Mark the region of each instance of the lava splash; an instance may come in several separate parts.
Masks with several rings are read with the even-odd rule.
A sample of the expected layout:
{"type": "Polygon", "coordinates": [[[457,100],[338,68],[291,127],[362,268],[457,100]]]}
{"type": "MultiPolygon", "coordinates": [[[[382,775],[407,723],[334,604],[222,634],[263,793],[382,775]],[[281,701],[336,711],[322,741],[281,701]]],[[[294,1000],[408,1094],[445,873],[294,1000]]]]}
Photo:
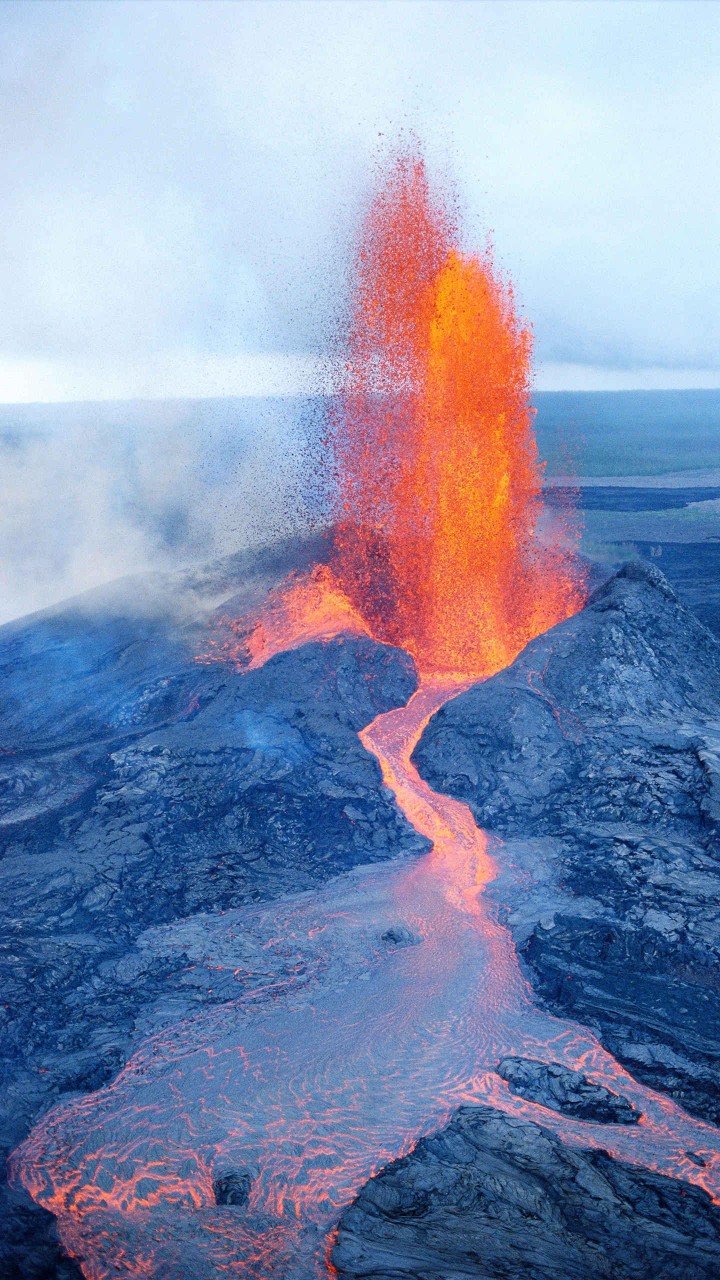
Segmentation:
{"type": "Polygon", "coordinates": [[[354,286],[332,364],[332,380],[340,388],[329,404],[322,468],[332,516],[328,561],[309,574],[292,575],[251,618],[221,620],[205,658],[231,658],[241,667],[251,667],[282,650],[344,631],[367,634],[411,652],[422,675],[483,679],[508,666],[530,640],[582,608],[587,590],[577,550],[580,527],[568,489],[565,506],[548,511],[542,504],[543,469],[534,434],[530,399],[532,334],[519,315],[512,288],[495,265],[491,253],[465,254],[451,200],[432,188],[423,157],[407,150],[391,166],[364,217],[351,274],[354,286]]]}

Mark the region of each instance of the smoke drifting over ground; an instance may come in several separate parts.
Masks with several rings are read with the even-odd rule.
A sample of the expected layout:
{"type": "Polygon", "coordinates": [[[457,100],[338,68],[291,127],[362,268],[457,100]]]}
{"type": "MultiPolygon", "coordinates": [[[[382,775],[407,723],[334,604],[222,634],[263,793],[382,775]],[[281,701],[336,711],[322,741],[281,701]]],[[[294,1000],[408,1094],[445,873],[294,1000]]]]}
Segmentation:
{"type": "Polygon", "coordinates": [[[169,569],[226,554],[301,528],[308,517],[300,462],[303,434],[312,412],[306,401],[249,399],[224,401],[9,407],[0,410],[0,623],[123,576],[158,569],[169,569]]]}

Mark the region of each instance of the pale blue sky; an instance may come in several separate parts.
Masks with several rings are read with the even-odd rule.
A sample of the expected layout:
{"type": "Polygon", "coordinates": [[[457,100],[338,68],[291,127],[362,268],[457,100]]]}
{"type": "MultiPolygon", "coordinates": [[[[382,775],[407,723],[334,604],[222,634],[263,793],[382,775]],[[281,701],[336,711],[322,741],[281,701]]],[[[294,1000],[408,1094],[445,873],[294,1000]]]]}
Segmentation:
{"type": "Polygon", "coordinates": [[[412,0],[242,3],[112,2],[26,2],[0,5],[0,401],[293,390],[306,382],[343,288],[343,256],[379,150],[408,127],[426,139],[432,163],[454,174],[478,241],[489,228],[535,329],[541,386],[720,385],[719,175],[720,6],[712,0],[648,3],[585,0],[416,3],[412,0]]]}

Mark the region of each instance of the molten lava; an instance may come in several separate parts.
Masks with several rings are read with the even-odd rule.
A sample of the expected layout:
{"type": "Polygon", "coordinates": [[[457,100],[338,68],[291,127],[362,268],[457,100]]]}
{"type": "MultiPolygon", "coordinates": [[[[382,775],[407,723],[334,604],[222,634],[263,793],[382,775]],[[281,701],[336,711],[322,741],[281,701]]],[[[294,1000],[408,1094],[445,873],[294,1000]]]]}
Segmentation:
{"type": "Polygon", "coordinates": [[[340,389],[329,410],[326,457],[334,528],[329,563],[308,575],[292,574],[251,619],[224,621],[207,657],[234,658],[240,666],[255,666],[277,652],[345,631],[397,644],[412,653],[422,674],[484,678],[507,666],[531,639],[578,610],[584,601],[584,580],[575,551],[579,529],[571,509],[551,515],[542,508],[542,476],[529,397],[531,333],[518,316],[511,288],[494,266],[491,255],[465,255],[449,202],[432,191],[422,158],[403,153],[392,167],[365,216],[354,266],[354,287],[334,373],[340,389]]]}
{"type": "Polygon", "coordinates": [[[360,734],[409,819],[434,845],[425,857],[362,868],[311,893],[224,913],[207,937],[208,962],[223,968],[255,938],[258,990],[168,1027],[142,1043],[116,1079],[93,1094],[69,1098],[43,1116],[12,1160],[13,1175],[55,1216],[66,1251],[81,1262],[86,1280],[216,1280],[223,1276],[257,1280],[302,1280],[333,1276],[332,1251],[336,1221],[369,1177],[444,1124],[461,1104],[486,1104],[513,1116],[539,1122],[572,1144],[606,1150],[616,1157],[704,1188],[720,1202],[720,1132],[683,1112],[675,1102],[635,1082],[586,1029],[536,1008],[510,937],[481,891],[495,873],[489,843],[465,804],[432,791],[419,777],[409,757],[428,718],[464,686],[447,678],[425,681],[406,706],[381,715],[360,734]],[[515,1055],[565,1065],[631,1102],[643,1118],[636,1126],[577,1120],[516,1096],[495,1069],[502,1058],[515,1055]],[[247,1207],[230,1208],[214,1204],[213,1179],[231,1170],[247,1170],[253,1180],[247,1207]],[[401,923],[418,944],[383,949],[379,941],[388,927],[401,923]]]}
{"type": "Polygon", "coordinates": [[[278,587],[269,592],[266,601],[248,618],[222,618],[218,621],[205,652],[198,657],[201,662],[230,661],[242,669],[257,669],[275,654],[299,647],[305,644],[329,639],[339,634],[369,635],[368,626],[337,583],[328,565],[317,565],[309,574],[293,573],[278,587]]]}
{"type": "Polygon", "coordinates": [[[531,333],[518,317],[511,289],[494,266],[491,255],[464,255],[449,205],[431,191],[423,160],[403,154],[368,210],[356,260],[356,284],[344,345],[339,393],[329,427],[335,474],[335,513],[339,526],[333,563],[336,579],[377,637],[409,649],[423,673],[455,672],[482,678],[508,665],[530,639],[576,611],[583,602],[583,585],[575,560],[571,525],[541,532],[541,468],[533,431],[533,412],[529,403],[531,333]]]}

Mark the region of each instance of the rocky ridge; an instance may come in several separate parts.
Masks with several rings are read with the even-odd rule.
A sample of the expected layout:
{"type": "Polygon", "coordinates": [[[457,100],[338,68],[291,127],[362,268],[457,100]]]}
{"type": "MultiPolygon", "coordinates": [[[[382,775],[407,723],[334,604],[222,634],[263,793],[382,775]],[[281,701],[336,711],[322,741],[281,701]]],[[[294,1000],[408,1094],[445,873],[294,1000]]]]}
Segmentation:
{"type": "Polygon", "coordinates": [[[486,1107],[463,1107],[440,1133],[421,1140],[410,1155],[388,1166],[369,1182],[341,1218],[331,1258],[340,1280],[540,1280],[709,1280],[714,1280],[720,1268],[720,1219],[707,1194],[695,1188],[682,1188],[673,1180],[616,1162],[602,1152],[569,1148],[541,1126],[512,1118],[486,1107]]]}
{"type": "Polygon", "coordinates": [[[529,1101],[536,1102],[564,1115],[586,1121],[603,1124],[631,1124],[639,1122],[640,1115],[629,1101],[560,1064],[547,1064],[536,1060],[519,1057],[506,1057],[498,1064],[497,1073],[508,1082],[511,1092],[529,1101]]]}

